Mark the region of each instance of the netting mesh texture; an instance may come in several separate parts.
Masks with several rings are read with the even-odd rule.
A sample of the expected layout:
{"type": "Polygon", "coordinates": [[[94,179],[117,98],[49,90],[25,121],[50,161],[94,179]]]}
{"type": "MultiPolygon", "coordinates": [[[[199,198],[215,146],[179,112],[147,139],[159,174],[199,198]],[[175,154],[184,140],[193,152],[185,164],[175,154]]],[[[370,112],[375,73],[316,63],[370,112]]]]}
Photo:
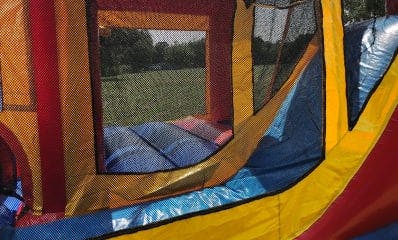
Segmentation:
{"type": "Polygon", "coordinates": [[[231,136],[230,126],[224,126],[211,120],[211,112],[207,112],[210,103],[208,98],[213,86],[208,66],[208,54],[209,49],[206,31],[194,31],[155,29],[111,28],[100,26],[99,44],[101,81],[101,98],[102,102],[105,161],[107,172],[130,173],[146,173],[191,166],[207,158],[217,151],[231,136]],[[225,139],[225,131],[229,132],[225,139]]]}
{"type": "Polygon", "coordinates": [[[253,40],[253,47],[254,91],[254,107],[255,111],[260,110],[278,91],[288,78],[317,30],[315,9],[313,1],[306,1],[300,4],[284,9],[271,8],[258,6],[255,9],[255,20],[253,40]]]}
{"type": "Polygon", "coordinates": [[[206,114],[205,98],[206,84],[205,39],[207,34],[203,31],[184,31],[114,28],[108,29],[108,33],[100,36],[102,95],[104,126],[119,125],[128,126],[153,121],[167,121],[181,118],[189,115],[206,114]]]}

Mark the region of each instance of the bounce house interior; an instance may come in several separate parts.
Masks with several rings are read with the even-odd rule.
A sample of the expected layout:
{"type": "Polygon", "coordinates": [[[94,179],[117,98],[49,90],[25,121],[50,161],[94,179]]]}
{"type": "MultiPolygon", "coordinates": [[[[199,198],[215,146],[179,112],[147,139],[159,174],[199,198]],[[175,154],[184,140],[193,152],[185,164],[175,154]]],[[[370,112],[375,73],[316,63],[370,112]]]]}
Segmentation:
{"type": "Polygon", "coordinates": [[[0,8],[0,239],[266,239],[398,239],[398,0],[1,0],[0,8]]]}

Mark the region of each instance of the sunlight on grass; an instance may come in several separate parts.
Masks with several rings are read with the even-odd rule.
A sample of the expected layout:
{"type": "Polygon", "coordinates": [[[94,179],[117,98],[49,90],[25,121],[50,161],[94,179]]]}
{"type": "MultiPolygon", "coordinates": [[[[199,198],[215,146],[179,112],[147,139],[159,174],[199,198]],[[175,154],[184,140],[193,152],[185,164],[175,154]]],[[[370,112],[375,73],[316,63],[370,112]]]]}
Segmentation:
{"type": "Polygon", "coordinates": [[[205,70],[201,68],[194,69],[172,70],[155,71],[131,74],[127,74],[102,78],[102,96],[103,108],[104,126],[117,125],[128,126],[153,121],[165,121],[182,118],[189,115],[204,114],[206,110],[205,103],[205,70]]]}

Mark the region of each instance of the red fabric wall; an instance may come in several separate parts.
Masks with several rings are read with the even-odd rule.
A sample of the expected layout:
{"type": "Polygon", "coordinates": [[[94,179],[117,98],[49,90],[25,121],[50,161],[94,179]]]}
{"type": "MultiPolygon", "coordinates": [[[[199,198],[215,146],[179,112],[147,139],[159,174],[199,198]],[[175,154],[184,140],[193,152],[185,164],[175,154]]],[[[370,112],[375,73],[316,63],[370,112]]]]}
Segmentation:
{"type": "Polygon", "coordinates": [[[390,15],[398,14],[398,0],[386,0],[387,12],[390,15]]]}
{"type": "Polygon", "coordinates": [[[43,205],[43,213],[56,212],[64,212],[66,204],[65,177],[63,145],[61,105],[58,72],[58,60],[55,13],[54,0],[29,0],[29,14],[32,50],[33,74],[37,103],[37,112],[40,150],[42,191],[43,205]]]}

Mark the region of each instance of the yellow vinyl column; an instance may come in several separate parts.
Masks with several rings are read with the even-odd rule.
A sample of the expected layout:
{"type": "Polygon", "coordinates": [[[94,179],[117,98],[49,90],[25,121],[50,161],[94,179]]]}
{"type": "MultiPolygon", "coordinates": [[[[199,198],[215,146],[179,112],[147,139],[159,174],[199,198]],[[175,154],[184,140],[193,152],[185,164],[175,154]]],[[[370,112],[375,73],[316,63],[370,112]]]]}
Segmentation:
{"type": "Polygon", "coordinates": [[[332,149],[340,140],[348,130],[348,119],[346,93],[345,71],[343,39],[343,28],[341,12],[341,1],[322,0],[323,18],[324,46],[326,73],[326,152],[332,149]]]}

